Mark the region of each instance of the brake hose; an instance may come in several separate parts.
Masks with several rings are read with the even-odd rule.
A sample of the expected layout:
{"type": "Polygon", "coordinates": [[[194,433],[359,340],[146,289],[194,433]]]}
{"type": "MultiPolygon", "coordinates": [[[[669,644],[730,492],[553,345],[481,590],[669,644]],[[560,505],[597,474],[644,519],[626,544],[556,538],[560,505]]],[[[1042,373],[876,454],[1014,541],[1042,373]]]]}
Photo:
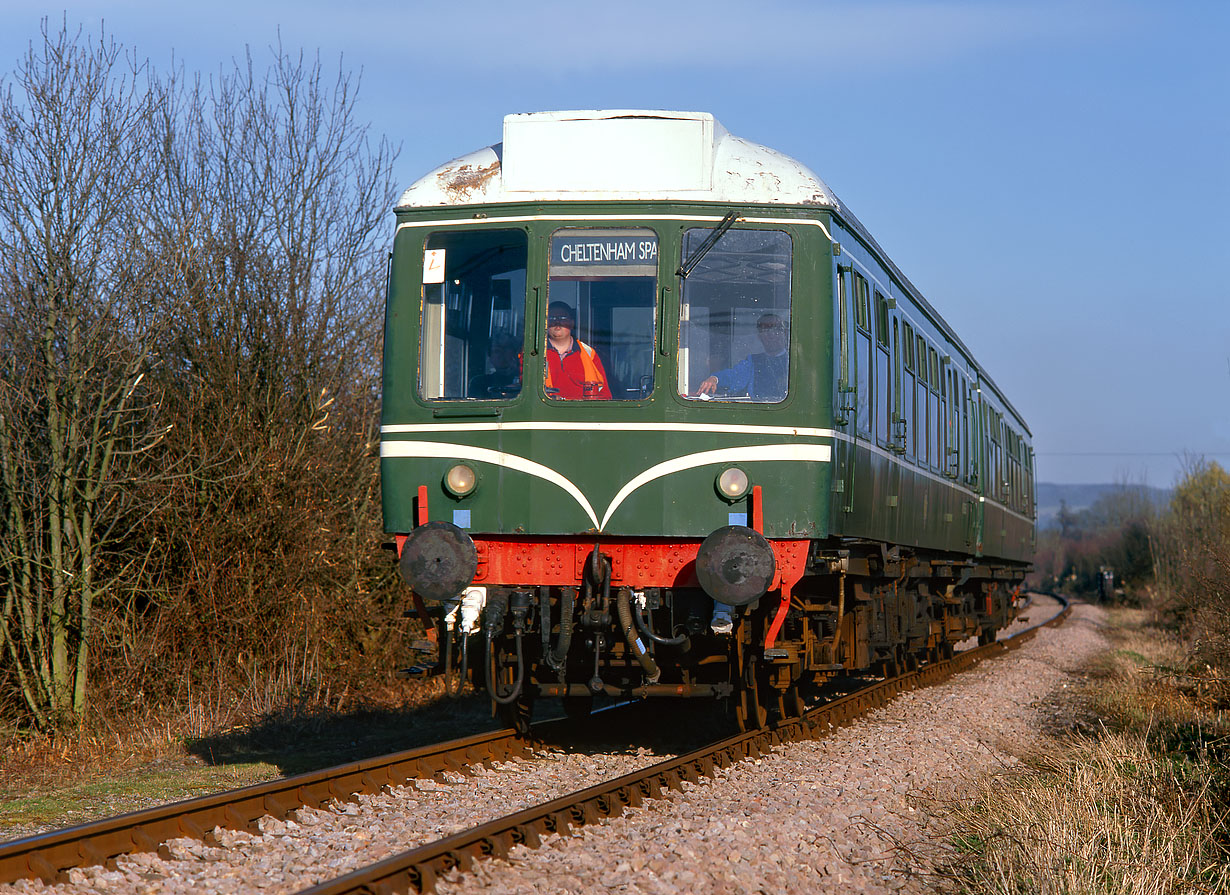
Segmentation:
{"type": "Polygon", "coordinates": [[[686,632],[671,638],[662,637],[653,631],[642,613],[640,603],[636,602],[633,608],[633,617],[639,631],[646,637],[655,643],[668,646],[678,646],[688,643],[689,637],[686,632]]]}
{"type": "Polygon", "coordinates": [[[620,622],[620,626],[626,641],[645,673],[647,683],[652,684],[657,682],[660,676],[660,670],[648,652],[644,644],[635,633],[630,602],[630,590],[626,588],[619,588],[616,598],[617,611],[620,622]]]}
{"type": "Polygon", "coordinates": [[[486,675],[486,686],[489,694],[496,703],[506,705],[513,703],[521,694],[524,678],[524,665],[522,647],[522,636],[520,632],[515,635],[517,667],[517,673],[512,687],[509,693],[504,696],[498,695],[494,679],[495,655],[493,634],[489,630],[486,634],[487,650],[486,675]]]}

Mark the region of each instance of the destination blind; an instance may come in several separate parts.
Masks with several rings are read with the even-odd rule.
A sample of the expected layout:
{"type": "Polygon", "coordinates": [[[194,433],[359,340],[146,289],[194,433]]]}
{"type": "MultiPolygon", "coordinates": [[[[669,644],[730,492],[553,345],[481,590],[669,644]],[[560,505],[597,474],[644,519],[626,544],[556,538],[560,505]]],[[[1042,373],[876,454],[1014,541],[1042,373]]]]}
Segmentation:
{"type": "Polygon", "coordinates": [[[651,232],[640,231],[632,234],[599,233],[591,231],[571,231],[552,236],[551,245],[550,272],[552,276],[591,276],[600,275],[655,276],[657,272],[658,250],[656,235],[651,232]]]}

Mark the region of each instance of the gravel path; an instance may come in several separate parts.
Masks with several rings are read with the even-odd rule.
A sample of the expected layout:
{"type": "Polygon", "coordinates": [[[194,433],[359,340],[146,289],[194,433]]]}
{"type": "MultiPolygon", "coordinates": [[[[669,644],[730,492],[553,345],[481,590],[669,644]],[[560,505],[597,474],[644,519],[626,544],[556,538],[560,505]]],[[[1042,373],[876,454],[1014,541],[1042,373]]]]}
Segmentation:
{"type": "MultiPolygon", "coordinates": [[[[491,861],[478,866],[472,874],[454,874],[439,886],[440,893],[695,893],[932,892],[937,885],[926,853],[935,853],[927,806],[962,796],[971,779],[1015,763],[1073,708],[1064,691],[1070,691],[1086,661],[1107,647],[1099,630],[1105,617],[1099,608],[1078,604],[1064,627],[1044,630],[1023,648],[931,688],[902,695],[889,706],[823,740],[778,747],[772,755],[719,771],[714,782],[706,781],[568,837],[551,836],[540,850],[514,849],[511,862],[491,861]]],[[[1031,612],[1038,621],[1051,613],[1041,598],[1031,612]]]]}
{"type": "MultiPolygon", "coordinates": [[[[569,836],[550,836],[539,851],[517,847],[509,861],[487,861],[470,874],[455,873],[439,885],[441,892],[524,893],[602,891],[634,893],[722,892],[931,891],[928,863],[909,846],[928,839],[928,803],[960,795],[968,780],[1016,760],[1065,706],[1060,695],[1084,661],[1103,648],[1099,609],[1079,605],[1063,628],[1048,629],[1022,649],[930,689],[902,695],[888,707],[822,741],[778,747],[773,753],[718,772],[716,777],[569,836]]],[[[69,883],[53,887],[27,881],[0,887],[0,892],[289,892],[346,872],[371,861],[665,758],[641,749],[631,754],[544,754],[442,782],[422,781],[326,810],[302,809],[287,823],[265,818],[260,835],[226,831],[215,845],[176,839],[157,854],[129,855],[112,872],[97,867],[73,872],[69,883]]],[[[1039,619],[1050,612],[1040,604],[1033,614],[1039,619]]]]}

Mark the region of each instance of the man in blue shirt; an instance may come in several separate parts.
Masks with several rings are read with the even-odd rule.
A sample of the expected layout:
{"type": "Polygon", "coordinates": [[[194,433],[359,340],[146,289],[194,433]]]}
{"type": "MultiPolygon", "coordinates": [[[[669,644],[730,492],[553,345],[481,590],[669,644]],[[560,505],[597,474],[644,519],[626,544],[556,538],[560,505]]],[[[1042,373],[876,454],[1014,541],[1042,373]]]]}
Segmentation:
{"type": "Polygon", "coordinates": [[[728,395],[746,395],[757,401],[776,402],[786,397],[788,372],[788,340],[784,321],[775,313],[765,313],[757,320],[757,334],[764,348],[763,352],[750,355],[731,368],[719,371],[706,378],[698,388],[698,395],[713,396],[720,386],[728,395]]]}

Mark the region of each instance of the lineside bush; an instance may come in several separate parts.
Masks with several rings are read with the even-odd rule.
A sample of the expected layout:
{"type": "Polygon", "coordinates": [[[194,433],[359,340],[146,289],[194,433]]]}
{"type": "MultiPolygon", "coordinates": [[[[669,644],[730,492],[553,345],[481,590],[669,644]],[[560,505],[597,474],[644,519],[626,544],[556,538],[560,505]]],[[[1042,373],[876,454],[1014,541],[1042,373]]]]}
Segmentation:
{"type": "Polygon", "coordinates": [[[0,85],[0,348],[0,730],[56,732],[156,715],[224,717],[308,702],[336,705],[389,678],[397,664],[399,599],[388,554],[381,554],[377,474],[380,330],[394,151],[356,118],[357,78],[276,46],[203,79],[156,70],[111,39],[44,24],[42,35],[0,85]]]}
{"type": "Polygon", "coordinates": [[[1180,630],[1192,645],[1192,657],[1197,670],[1203,670],[1207,698],[1219,707],[1230,708],[1230,476],[1217,462],[1191,461],[1186,474],[1175,490],[1170,505],[1155,527],[1155,554],[1158,571],[1159,598],[1156,605],[1162,620],[1180,630]]]}

